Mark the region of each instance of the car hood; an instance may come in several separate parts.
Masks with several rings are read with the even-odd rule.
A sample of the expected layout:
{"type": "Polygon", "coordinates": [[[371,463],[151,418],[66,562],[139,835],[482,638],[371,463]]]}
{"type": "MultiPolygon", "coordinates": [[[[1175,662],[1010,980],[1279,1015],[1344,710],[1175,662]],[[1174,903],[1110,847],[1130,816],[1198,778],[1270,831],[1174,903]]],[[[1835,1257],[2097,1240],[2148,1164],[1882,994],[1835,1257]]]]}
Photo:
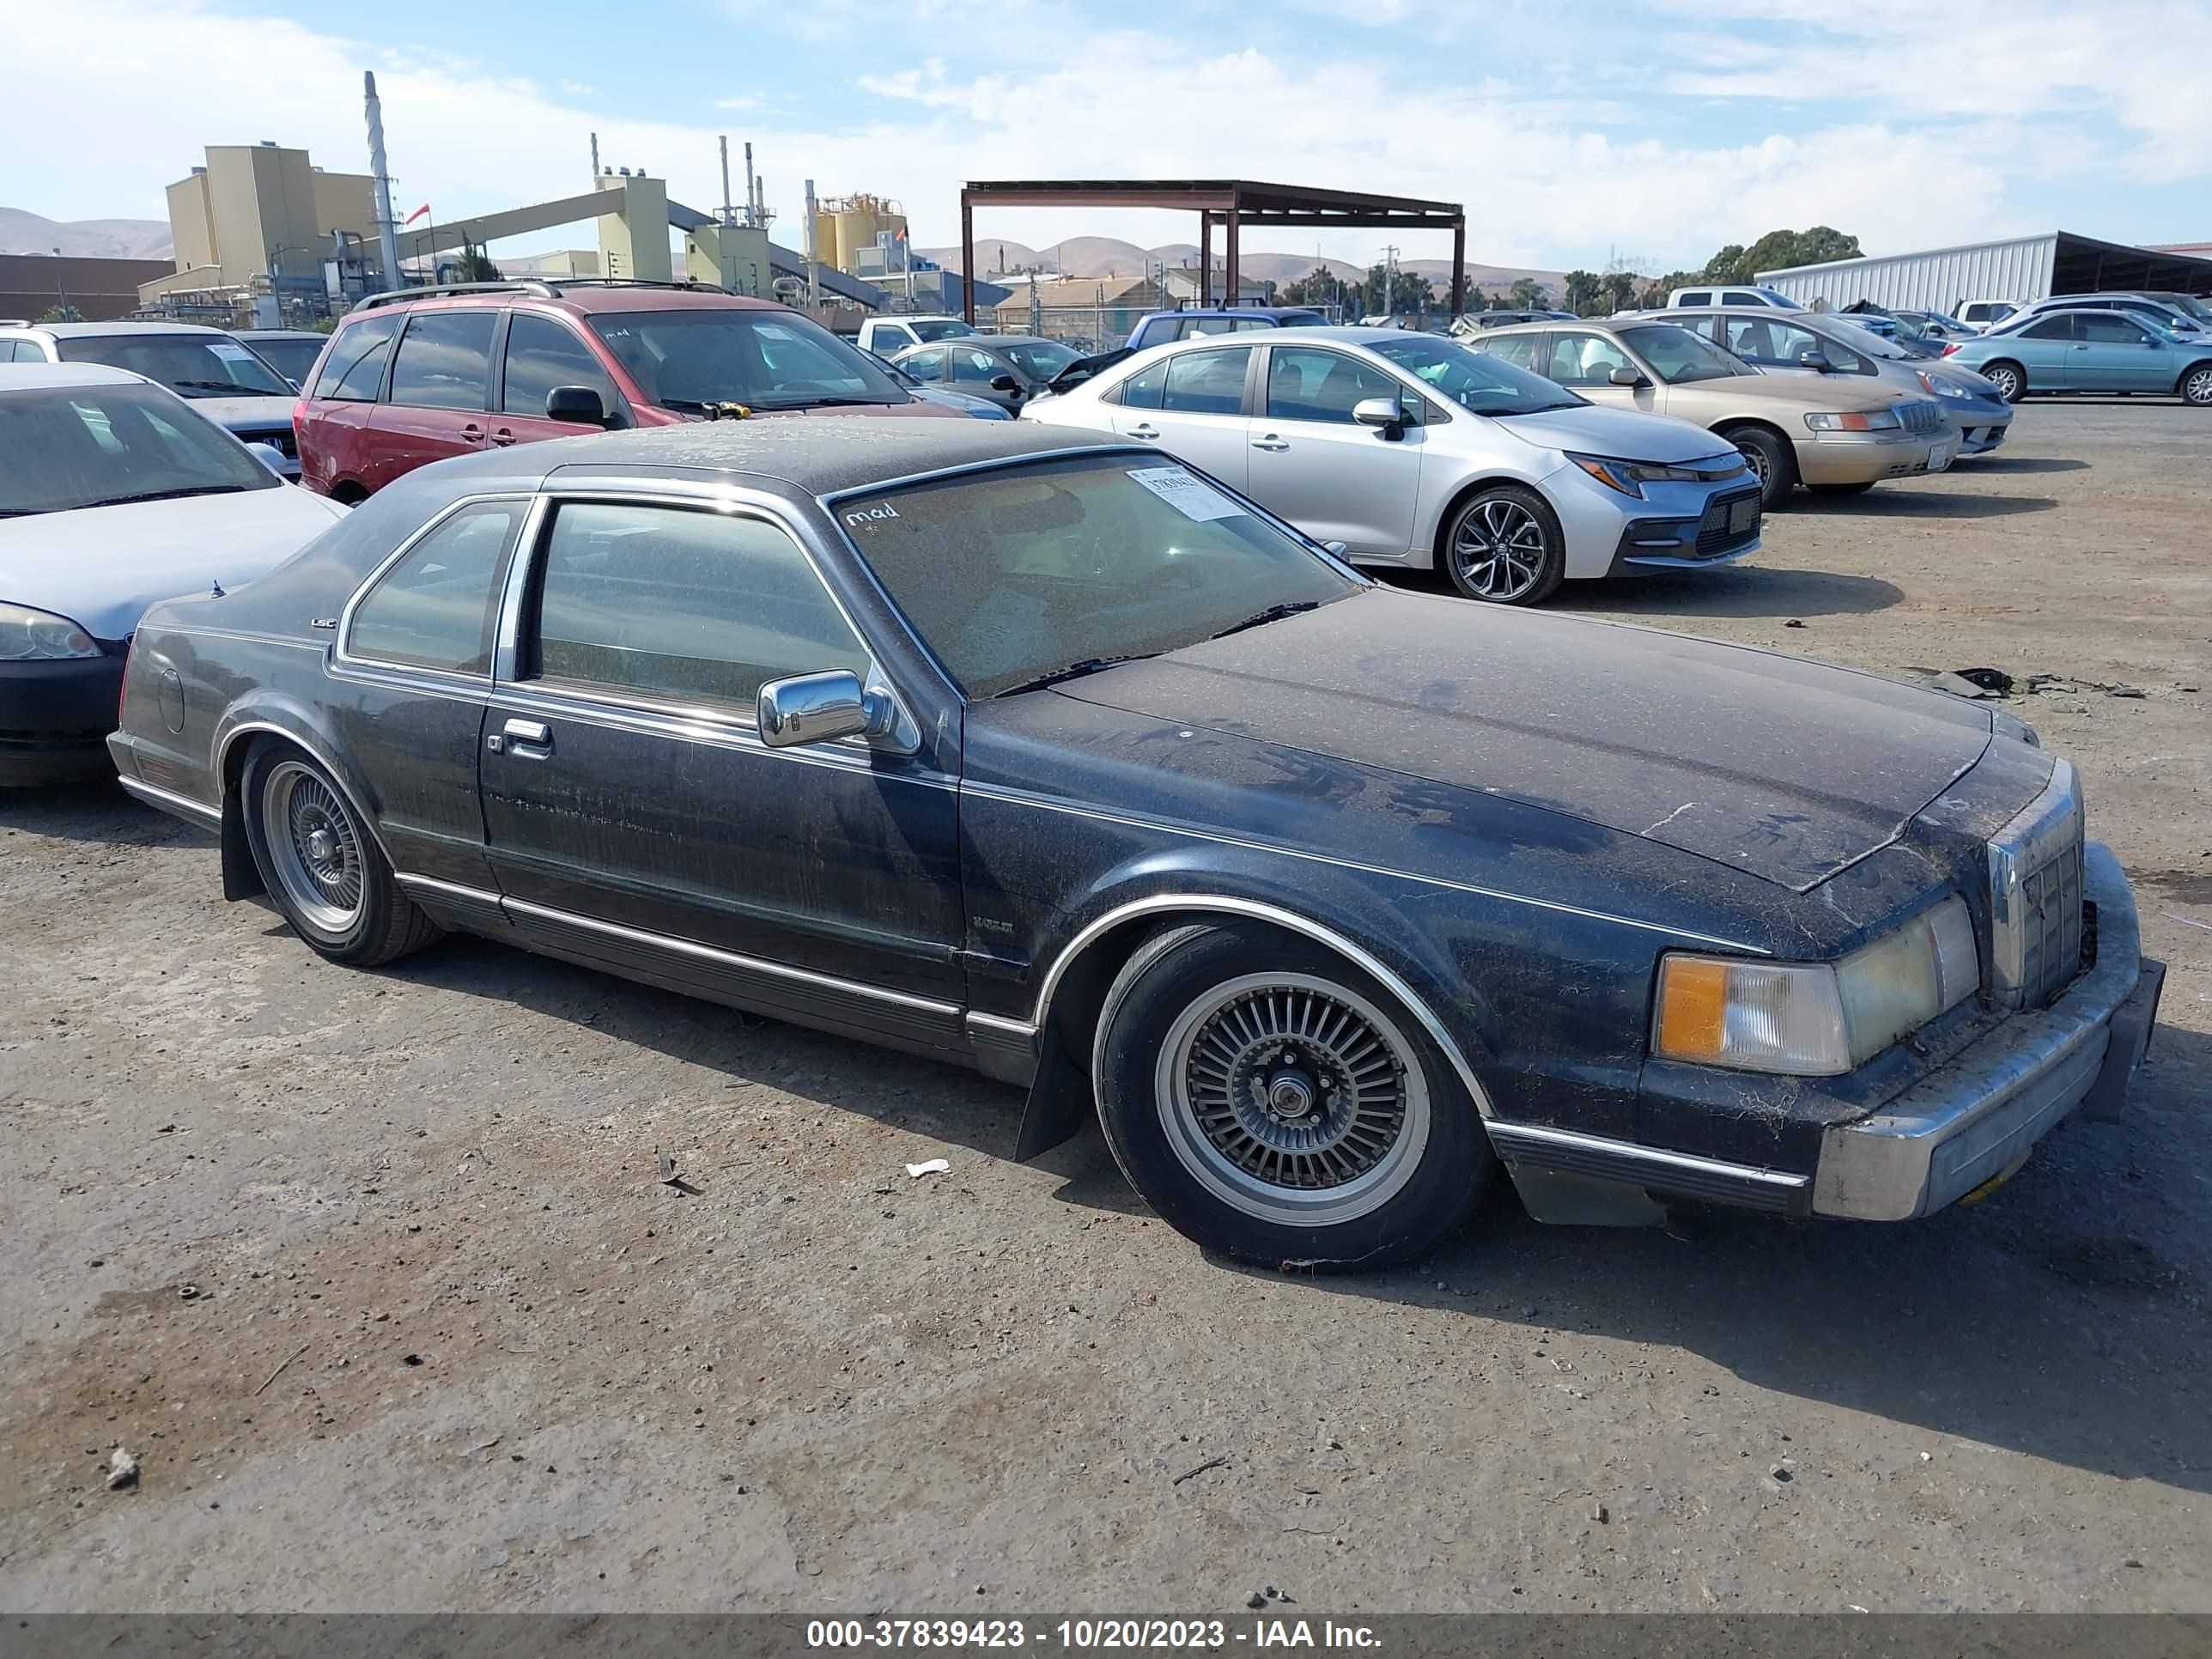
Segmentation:
{"type": "Polygon", "coordinates": [[[1963,700],[1788,656],[1654,631],[1371,588],[1304,615],[1062,684],[1057,694],[1164,721],[1197,726],[1525,803],[1693,854],[1802,892],[1883,846],[1980,757],[1992,737],[1988,711],[1963,700]]]}
{"type": "Polygon", "coordinates": [[[265,574],[346,515],[346,507],[295,485],[231,494],[112,505],[0,520],[0,599],[68,617],[97,638],[113,641],[131,635],[149,605],[177,594],[241,585],[265,574]]]}
{"type": "Polygon", "coordinates": [[[241,426],[290,428],[292,413],[297,399],[289,396],[256,395],[234,398],[207,397],[188,399],[196,411],[228,429],[241,426]]]}
{"type": "Polygon", "coordinates": [[[1597,454],[1622,459],[1672,464],[1735,453],[1705,428],[1670,416],[1590,405],[1525,415],[1492,417],[1497,428],[1538,448],[1597,454]]]}

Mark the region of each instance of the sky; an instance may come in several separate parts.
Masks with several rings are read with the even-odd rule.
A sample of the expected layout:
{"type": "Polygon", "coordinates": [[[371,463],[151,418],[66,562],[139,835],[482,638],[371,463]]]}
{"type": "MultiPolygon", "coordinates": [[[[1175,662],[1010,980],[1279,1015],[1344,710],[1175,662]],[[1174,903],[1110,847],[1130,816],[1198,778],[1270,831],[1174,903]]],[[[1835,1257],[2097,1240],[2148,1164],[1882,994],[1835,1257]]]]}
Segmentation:
{"type": "MultiPolygon", "coordinates": [[[[720,201],[716,135],[753,143],[781,242],[798,246],[804,179],[825,196],[868,191],[901,202],[920,246],[957,242],[959,184],[968,178],[1245,177],[1465,202],[1471,260],[1556,268],[1695,269],[1717,248],[1780,227],[1836,226],[1876,254],[2059,228],[2125,242],[2212,240],[2212,0],[1279,0],[1267,6],[1188,0],[1171,8],[1031,0],[781,0],[381,1],[369,7],[280,7],[237,0],[64,0],[67,28],[54,30],[54,0],[0,0],[0,39],[40,42],[0,95],[0,204],[61,219],[166,216],[163,187],[198,161],[201,145],[276,140],[334,171],[367,171],[359,76],[377,71],[399,213],[427,202],[441,221],[582,190],[594,131],[604,161],[665,177],[672,198],[705,210],[720,201]]],[[[1042,246],[1081,233],[1146,244],[1197,240],[1193,215],[1006,209],[978,216],[978,232],[1042,246]]],[[[1247,245],[1372,262],[1379,232],[1247,245]]],[[[1448,236],[1407,237],[1405,258],[1449,258],[1448,236]]],[[[583,230],[526,238],[532,247],[590,243],[583,230]]]]}

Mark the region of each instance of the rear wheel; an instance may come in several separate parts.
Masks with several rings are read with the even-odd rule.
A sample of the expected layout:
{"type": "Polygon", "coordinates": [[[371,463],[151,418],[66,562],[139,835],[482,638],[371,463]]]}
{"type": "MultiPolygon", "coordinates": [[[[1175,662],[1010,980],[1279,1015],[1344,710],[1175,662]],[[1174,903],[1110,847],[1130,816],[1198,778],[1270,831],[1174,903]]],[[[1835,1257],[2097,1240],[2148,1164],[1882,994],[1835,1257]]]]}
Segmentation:
{"type": "Polygon", "coordinates": [[[1170,929],[1140,947],[1115,981],[1101,1014],[1092,1065],[1105,1134],[1126,1176],[1164,1219],[1203,1246],[1249,1261],[1333,1270],[1383,1267],[1423,1252],[1463,1222],[1480,1196],[1496,1162],[1474,1103],[1443,1053],[1391,994],[1326,949],[1262,927],[1196,925],[1170,929]]]}
{"type": "Polygon", "coordinates": [[[1535,492],[1520,485],[1498,485],[1482,490],[1464,504],[1451,520],[1443,544],[1447,573],[1460,594],[1473,599],[1506,605],[1534,605],[1551,596],[1565,577],[1565,533],[1549,504],[1535,492]]]}
{"type": "Polygon", "coordinates": [[[2019,365],[2005,359],[1985,364],[1976,371],[1990,382],[2007,404],[2017,404],[2024,396],[2027,386],[2024,369],[2019,365]]]}
{"type": "Polygon", "coordinates": [[[2212,362],[2192,366],[2180,379],[2179,392],[2185,402],[2193,406],[2204,407],[2212,406],[2212,362]]]}
{"type": "Polygon", "coordinates": [[[1743,428],[1723,434],[1738,450],[1760,484],[1763,511],[1776,512],[1784,508],[1798,480],[1794,453],[1788,443],[1777,434],[1759,428],[1743,428]]]}
{"type": "Polygon", "coordinates": [[[319,954],[345,965],[373,966],[402,957],[434,940],[442,931],[398,888],[389,865],[344,793],[319,763],[289,744],[269,741],[259,746],[247,762],[240,787],[248,842],[267,890],[295,932],[319,954]]]}

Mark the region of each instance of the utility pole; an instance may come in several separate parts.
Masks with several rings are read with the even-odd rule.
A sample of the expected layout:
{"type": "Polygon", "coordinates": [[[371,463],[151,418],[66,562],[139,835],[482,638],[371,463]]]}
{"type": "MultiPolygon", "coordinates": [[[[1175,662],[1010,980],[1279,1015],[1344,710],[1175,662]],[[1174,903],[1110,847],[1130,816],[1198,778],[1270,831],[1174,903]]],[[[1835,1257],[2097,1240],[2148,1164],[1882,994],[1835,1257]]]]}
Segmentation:
{"type": "Polygon", "coordinates": [[[809,179],[805,181],[805,235],[804,246],[808,272],[810,304],[818,307],[820,296],[820,268],[817,252],[817,237],[816,234],[817,204],[814,180],[809,179]]]}
{"type": "Polygon", "coordinates": [[[68,301],[59,262],[63,257],[62,251],[58,246],[52,249],[52,252],[58,261],[56,270],[56,282],[58,307],[62,320],[66,321],[70,319],[70,307],[68,301]]]}
{"type": "MultiPolygon", "coordinates": [[[[404,286],[399,268],[380,106],[373,72],[364,72],[365,109],[379,247],[385,285],[394,289],[404,286]]],[[[596,161],[596,136],[592,144],[596,161]]]]}

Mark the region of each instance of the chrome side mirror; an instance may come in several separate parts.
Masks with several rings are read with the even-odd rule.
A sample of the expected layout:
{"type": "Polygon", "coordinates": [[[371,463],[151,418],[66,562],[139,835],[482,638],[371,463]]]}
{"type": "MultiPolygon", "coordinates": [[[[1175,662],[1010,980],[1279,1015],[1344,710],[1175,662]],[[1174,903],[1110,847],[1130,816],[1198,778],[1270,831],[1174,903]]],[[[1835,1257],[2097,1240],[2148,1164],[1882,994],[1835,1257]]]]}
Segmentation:
{"type": "Polygon", "coordinates": [[[1829,373],[1833,366],[1825,353],[1818,350],[1807,350],[1800,354],[1799,364],[1802,368],[1819,373],[1829,373]]]}
{"type": "Polygon", "coordinates": [[[1363,399],[1355,404],[1352,412],[1356,423],[1377,428],[1379,436],[1387,441],[1401,441],[1413,417],[1399,399],[1389,398],[1363,399]]]}
{"type": "Polygon", "coordinates": [[[1612,369],[1608,376],[1608,383],[1616,386],[1635,388],[1649,386],[1651,383],[1638,369],[1623,364],[1612,369]]]}
{"type": "Polygon", "coordinates": [[[849,670],[833,670],[767,682],[760,687],[756,702],[756,721],[763,743],[770,748],[784,748],[860,736],[904,750],[912,746],[900,740],[901,710],[888,690],[865,686],[859,676],[849,670]]]}

